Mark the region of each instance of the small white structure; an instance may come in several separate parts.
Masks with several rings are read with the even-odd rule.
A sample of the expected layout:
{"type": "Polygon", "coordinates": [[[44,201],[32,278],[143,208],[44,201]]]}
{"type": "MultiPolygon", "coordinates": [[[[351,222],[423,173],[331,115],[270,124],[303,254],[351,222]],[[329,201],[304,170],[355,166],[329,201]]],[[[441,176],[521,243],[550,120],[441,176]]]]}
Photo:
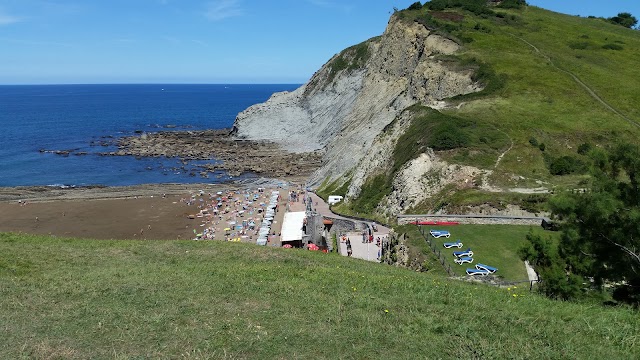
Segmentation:
{"type": "Polygon", "coordinates": [[[333,205],[343,200],[343,196],[335,195],[330,195],[327,202],[329,205],[333,205]]]}
{"type": "Polygon", "coordinates": [[[294,241],[302,242],[303,236],[303,231],[304,221],[306,214],[303,210],[299,212],[289,212],[285,213],[282,225],[281,234],[281,243],[292,242],[296,242],[294,241]]]}

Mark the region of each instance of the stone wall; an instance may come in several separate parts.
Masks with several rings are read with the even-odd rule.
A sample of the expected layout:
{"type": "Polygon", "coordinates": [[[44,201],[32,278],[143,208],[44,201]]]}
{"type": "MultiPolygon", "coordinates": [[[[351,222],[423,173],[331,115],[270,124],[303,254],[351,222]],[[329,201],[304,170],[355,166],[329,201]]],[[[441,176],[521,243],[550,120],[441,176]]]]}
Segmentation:
{"type": "Polygon", "coordinates": [[[415,221],[429,221],[452,222],[457,222],[461,224],[489,224],[512,225],[525,225],[542,226],[543,220],[549,221],[549,219],[540,217],[528,217],[506,216],[469,215],[439,215],[426,214],[422,215],[398,215],[397,220],[399,225],[408,224],[415,221]]]}

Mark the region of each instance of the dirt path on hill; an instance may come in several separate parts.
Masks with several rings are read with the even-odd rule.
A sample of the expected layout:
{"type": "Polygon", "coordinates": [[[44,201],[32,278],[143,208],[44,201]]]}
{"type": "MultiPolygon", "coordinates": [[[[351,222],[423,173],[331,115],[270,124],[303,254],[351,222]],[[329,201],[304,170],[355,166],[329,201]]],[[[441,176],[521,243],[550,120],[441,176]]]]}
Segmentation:
{"type": "Polygon", "coordinates": [[[499,165],[504,156],[513,148],[514,144],[514,142],[512,138],[505,132],[497,128],[496,129],[496,130],[504,134],[510,141],[510,145],[505,151],[501,153],[497,159],[495,164],[494,165],[494,169],[496,169],[499,165]]]}
{"type": "Polygon", "coordinates": [[[606,108],[617,115],[621,117],[628,122],[635,126],[640,128],[640,123],[634,120],[629,118],[609,104],[604,100],[592,89],[586,84],[576,75],[570,71],[563,69],[559,67],[552,61],[551,57],[547,55],[542,52],[534,45],[528,41],[524,39],[513,34],[509,34],[525,43],[531,47],[539,54],[547,60],[551,66],[560,71],[572,77],[574,81],[583,87],[590,95],[592,97],[599,102],[606,108]]]}

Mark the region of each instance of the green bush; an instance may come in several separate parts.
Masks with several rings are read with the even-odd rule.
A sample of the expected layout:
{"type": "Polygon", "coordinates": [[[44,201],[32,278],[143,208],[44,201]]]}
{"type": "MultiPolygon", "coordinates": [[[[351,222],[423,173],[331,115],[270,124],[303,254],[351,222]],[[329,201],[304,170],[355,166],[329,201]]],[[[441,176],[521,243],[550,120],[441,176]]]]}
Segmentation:
{"type": "Polygon", "coordinates": [[[591,47],[591,43],[587,41],[575,41],[571,42],[567,45],[572,49],[579,50],[583,50],[587,49],[591,47]]]}
{"type": "Polygon", "coordinates": [[[603,49],[611,50],[620,51],[624,49],[621,45],[608,43],[602,46],[603,49]]]}
{"type": "Polygon", "coordinates": [[[581,155],[585,155],[593,148],[591,144],[589,143],[584,143],[578,146],[577,153],[581,155]]]}
{"type": "Polygon", "coordinates": [[[538,141],[535,137],[531,137],[529,140],[529,142],[532,146],[537,147],[539,146],[539,142],[538,141]]]}
{"type": "Polygon", "coordinates": [[[449,150],[468,146],[470,141],[469,137],[463,130],[451,123],[442,123],[435,128],[428,144],[428,146],[436,150],[449,150]]]}
{"type": "Polygon", "coordinates": [[[406,9],[409,10],[418,10],[422,9],[423,5],[422,6],[421,2],[415,2],[406,9]]]}
{"type": "Polygon", "coordinates": [[[562,156],[551,160],[549,164],[549,170],[552,175],[566,175],[578,172],[584,169],[584,165],[583,162],[576,158],[569,156],[562,156]]]}

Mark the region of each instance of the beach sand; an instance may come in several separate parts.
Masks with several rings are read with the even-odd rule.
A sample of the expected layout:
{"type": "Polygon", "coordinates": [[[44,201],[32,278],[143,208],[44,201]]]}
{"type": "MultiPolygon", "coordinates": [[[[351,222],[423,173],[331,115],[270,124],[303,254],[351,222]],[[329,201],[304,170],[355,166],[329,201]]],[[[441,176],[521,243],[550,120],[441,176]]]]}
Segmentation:
{"type": "Polygon", "coordinates": [[[27,202],[26,206],[16,202],[8,203],[0,203],[0,232],[21,232],[31,234],[47,234],[63,237],[102,239],[156,239],[161,240],[183,238],[189,238],[193,234],[192,229],[197,226],[196,221],[188,218],[188,214],[197,212],[197,207],[179,203],[181,196],[169,195],[164,198],[160,196],[119,199],[63,200],[40,202],[27,202]]]}
{"type": "MultiPolygon", "coordinates": [[[[203,233],[205,228],[209,228],[215,240],[236,239],[241,235],[239,231],[224,232],[224,228],[231,227],[229,221],[235,221],[239,224],[252,217],[256,219],[256,228],[260,226],[261,216],[252,205],[240,217],[238,213],[248,206],[244,196],[258,191],[256,187],[232,187],[224,185],[212,186],[154,185],[122,188],[76,189],[68,190],[61,194],[59,190],[53,190],[48,194],[38,192],[38,196],[27,196],[25,201],[18,197],[9,197],[0,202],[0,232],[15,232],[90,239],[128,239],[151,240],[194,239],[196,233],[203,233]],[[219,217],[201,216],[201,209],[212,207],[218,191],[224,195],[233,194],[228,200],[242,198],[237,202],[233,201],[225,202],[219,217]]],[[[264,189],[256,203],[265,202],[274,190],[278,190],[280,194],[279,210],[276,215],[272,227],[272,232],[279,233],[284,211],[287,205],[288,188],[269,187],[264,189]]],[[[249,232],[241,241],[255,243],[257,234],[249,232]]],[[[272,235],[270,245],[279,246],[279,240],[272,235]]],[[[26,194],[25,190],[19,190],[18,193],[26,194]]]]}

